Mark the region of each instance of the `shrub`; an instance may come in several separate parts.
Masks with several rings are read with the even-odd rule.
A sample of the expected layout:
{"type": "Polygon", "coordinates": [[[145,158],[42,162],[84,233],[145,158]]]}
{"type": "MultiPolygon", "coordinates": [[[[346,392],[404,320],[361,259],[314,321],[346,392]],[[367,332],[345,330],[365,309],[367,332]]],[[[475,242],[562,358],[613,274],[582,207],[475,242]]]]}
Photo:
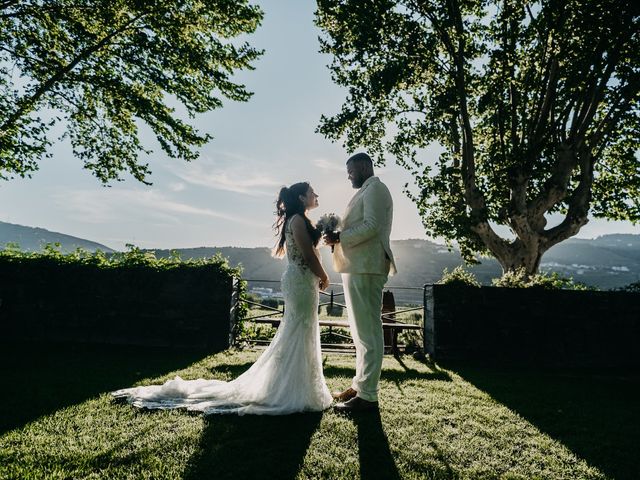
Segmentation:
{"type": "MultiPolygon", "coordinates": [[[[245,296],[245,300],[250,301],[254,303],[261,303],[262,299],[262,297],[253,293],[246,293],[245,296]]],[[[251,304],[250,308],[254,308],[252,309],[259,308],[256,306],[251,304]]]]}
{"type": "MultiPolygon", "coordinates": [[[[409,354],[422,351],[424,346],[424,333],[422,329],[420,330],[405,330],[400,333],[398,337],[399,343],[405,345],[405,353],[409,354]]],[[[422,325],[423,316],[422,313],[412,312],[402,319],[404,322],[416,325],[422,325]]]]}
{"type": "MultiPolygon", "coordinates": [[[[101,308],[101,302],[108,302],[110,297],[102,292],[96,293],[96,288],[116,282],[120,285],[135,285],[143,297],[152,300],[157,286],[167,282],[182,281],[186,276],[197,281],[201,279],[209,287],[212,295],[228,291],[232,277],[240,278],[241,269],[230,267],[226,259],[220,255],[199,259],[181,260],[175,251],[169,258],[157,258],[153,251],[144,251],[133,245],[127,245],[127,251],[107,254],[101,251],[92,252],[79,248],[70,253],[62,253],[60,244],[47,244],[41,252],[22,252],[16,244],[10,244],[0,252],[0,278],[6,286],[10,280],[19,292],[22,285],[26,285],[40,296],[47,295],[47,305],[53,305],[60,311],[64,311],[65,302],[61,295],[65,287],[74,289],[76,295],[83,296],[83,308],[101,308]],[[62,279],[66,281],[51,286],[47,283],[46,278],[62,279]]],[[[247,305],[240,301],[235,310],[235,333],[241,332],[247,312],[247,305]]],[[[243,299],[247,287],[246,282],[240,280],[235,292],[243,299]]],[[[144,304],[134,302],[136,308],[144,309],[144,304]]],[[[117,308],[129,311],[126,303],[117,308]]],[[[136,296],[126,294],[126,302],[136,296]]],[[[38,306],[31,314],[38,311],[38,306]]]]}
{"type": "Polygon", "coordinates": [[[238,339],[239,341],[237,346],[241,347],[248,346],[247,341],[251,341],[260,340],[267,341],[271,340],[276,330],[276,328],[266,324],[255,324],[247,321],[242,330],[242,335],[238,339]]]}
{"type": "Polygon", "coordinates": [[[405,353],[410,354],[416,352],[422,351],[424,345],[423,334],[423,330],[408,330],[402,332],[399,336],[399,343],[405,345],[405,353]]]}
{"type": "Polygon", "coordinates": [[[46,244],[41,252],[33,252],[21,251],[18,245],[14,243],[8,243],[6,248],[0,251],[0,262],[14,264],[33,264],[37,262],[42,265],[52,266],[59,265],[91,266],[103,269],[115,269],[131,267],[143,267],[158,270],[168,270],[176,268],[196,268],[206,266],[218,272],[240,277],[242,269],[230,267],[227,260],[219,254],[206,258],[181,260],[176,251],[172,251],[171,257],[165,258],[156,258],[155,252],[142,250],[134,245],[128,243],[126,252],[118,252],[111,254],[106,254],[100,250],[92,252],[79,248],[70,253],[61,253],[61,243],[46,244]]]}
{"type": "Polygon", "coordinates": [[[548,273],[539,273],[532,276],[528,276],[524,268],[513,271],[509,271],[505,273],[499,278],[492,280],[492,285],[497,287],[516,288],[538,288],[552,290],[594,290],[596,289],[575,281],[571,278],[563,277],[556,272],[548,273]]]}
{"type": "Polygon", "coordinates": [[[278,308],[281,302],[276,298],[262,298],[259,303],[267,307],[276,308],[278,308]]]}
{"type": "Polygon", "coordinates": [[[467,286],[480,287],[480,284],[474,274],[465,270],[462,266],[456,266],[450,273],[446,267],[444,270],[441,279],[436,283],[440,284],[453,285],[467,286]]]}
{"type": "MultiPolygon", "coordinates": [[[[242,269],[231,267],[226,259],[219,254],[206,258],[181,260],[178,252],[174,250],[169,258],[156,258],[155,252],[142,250],[134,245],[127,244],[127,251],[106,254],[100,250],[92,252],[79,248],[70,253],[62,253],[60,243],[46,244],[41,252],[34,252],[22,251],[17,243],[7,243],[4,249],[0,249],[0,266],[5,265],[45,268],[54,268],[65,265],[80,268],[89,268],[101,270],[111,270],[151,269],[157,271],[188,268],[205,269],[220,278],[228,278],[230,275],[240,279],[242,269]]],[[[241,302],[237,310],[237,318],[240,323],[246,316],[247,308],[245,304],[241,302]]],[[[245,298],[247,290],[247,282],[241,281],[239,287],[241,297],[245,298]]]]}

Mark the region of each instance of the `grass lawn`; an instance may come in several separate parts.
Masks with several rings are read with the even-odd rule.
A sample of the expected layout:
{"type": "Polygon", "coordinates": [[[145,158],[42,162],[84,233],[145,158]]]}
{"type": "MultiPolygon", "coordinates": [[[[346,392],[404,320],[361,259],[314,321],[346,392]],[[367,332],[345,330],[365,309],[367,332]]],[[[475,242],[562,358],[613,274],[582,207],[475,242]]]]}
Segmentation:
{"type": "MultiPolygon", "coordinates": [[[[257,358],[259,350],[231,351],[209,356],[192,352],[106,347],[72,346],[37,349],[4,345],[0,354],[0,479],[90,478],[95,479],[241,479],[256,478],[281,479],[309,478],[454,479],[631,479],[640,478],[640,470],[636,456],[640,442],[640,376],[621,372],[540,371],[458,365],[429,366],[409,358],[386,358],[382,371],[380,413],[349,418],[329,412],[278,417],[199,416],[180,411],[146,412],[112,402],[107,392],[125,386],[162,382],[178,374],[185,378],[234,379],[257,358]]],[[[347,355],[325,355],[325,372],[330,389],[344,389],[353,373],[354,357],[347,355]]]]}

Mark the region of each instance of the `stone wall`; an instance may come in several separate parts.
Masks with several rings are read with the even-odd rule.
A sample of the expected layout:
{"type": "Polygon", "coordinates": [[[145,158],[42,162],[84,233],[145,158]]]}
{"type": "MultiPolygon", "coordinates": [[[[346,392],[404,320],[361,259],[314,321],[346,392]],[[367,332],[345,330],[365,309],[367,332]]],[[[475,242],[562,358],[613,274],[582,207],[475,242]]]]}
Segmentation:
{"type": "Polygon", "coordinates": [[[425,326],[426,351],[439,360],[459,360],[510,362],[534,365],[579,367],[583,366],[640,367],[640,358],[637,354],[640,337],[640,293],[606,291],[578,291],[482,287],[478,288],[461,286],[434,285],[426,287],[425,326]]]}

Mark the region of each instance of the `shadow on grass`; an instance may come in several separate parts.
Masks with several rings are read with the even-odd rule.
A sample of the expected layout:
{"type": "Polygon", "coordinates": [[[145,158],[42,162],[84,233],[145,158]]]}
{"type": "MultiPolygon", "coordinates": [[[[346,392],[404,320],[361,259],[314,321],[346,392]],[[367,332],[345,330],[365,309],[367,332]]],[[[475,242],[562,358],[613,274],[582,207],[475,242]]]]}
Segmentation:
{"type": "Polygon", "coordinates": [[[225,416],[212,415],[205,418],[205,426],[198,451],[191,459],[184,473],[184,478],[193,480],[206,478],[217,479],[261,479],[268,478],[288,480],[296,478],[301,467],[312,436],[320,424],[322,413],[307,413],[282,416],[258,416],[254,415],[238,416],[233,415],[225,416]]]}
{"type": "Polygon", "coordinates": [[[580,457],[607,475],[618,480],[640,478],[640,469],[636,458],[637,448],[640,443],[640,372],[627,374],[609,371],[561,371],[503,368],[493,366],[471,367],[454,364],[441,364],[441,366],[454,371],[481,390],[489,394],[497,401],[515,411],[546,434],[559,441],[580,457]]]}
{"type": "Polygon", "coordinates": [[[1,393],[0,414],[0,435],[12,429],[21,427],[35,419],[71,405],[81,403],[102,393],[129,386],[143,378],[157,376],[185,367],[206,356],[206,352],[179,350],[116,346],[67,344],[62,345],[0,344],[0,376],[5,392],[1,393]]]}
{"type": "MultiPolygon", "coordinates": [[[[391,381],[397,384],[405,381],[416,380],[429,380],[452,381],[451,376],[445,371],[440,370],[434,371],[420,371],[412,369],[399,370],[393,369],[383,368],[381,372],[381,380],[386,380],[391,381]]],[[[324,373],[325,377],[345,377],[350,378],[355,375],[355,369],[351,368],[334,366],[329,366],[324,368],[324,373]]]]}
{"type": "Polygon", "coordinates": [[[388,440],[383,428],[379,412],[377,410],[373,412],[366,412],[352,415],[352,419],[357,428],[358,448],[360,471],[360,476],[362,480],[368,480],[379,479],[392,480],[401,479],[398,471],[389,446],[388,440]]]}
{"type": "MultiPolygon", "coordinates": [[[[431,371],[420,371],[407,366],[401,357],[394,357],[394,359],[400,366],[402,370],[383,367],[381,374],[381,379],[391,381],[397,384],[406,381],[419,379],[424,380],[431,380],[452,381],[451,376],[445,371],[441,369],[434,363],[425,364],[431,371]]],[[[210,371],[213,377],[218,378],[226,376],[229,380],[236,378],[247,370],[254,362],[245,362],[238,364],[218,364],[211,368],[210,371]]],[[[325,358],[323,362],[323,370],[325,377],[345,377],[350,378],[355,375],[355,368],[329,365],[328,366],[325,358]]]]}

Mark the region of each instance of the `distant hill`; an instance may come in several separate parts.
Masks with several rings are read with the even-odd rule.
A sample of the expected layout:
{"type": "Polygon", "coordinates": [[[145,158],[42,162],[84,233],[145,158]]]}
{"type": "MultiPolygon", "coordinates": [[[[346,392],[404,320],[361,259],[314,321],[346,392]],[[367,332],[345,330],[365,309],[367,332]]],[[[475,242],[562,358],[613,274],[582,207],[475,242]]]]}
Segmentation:
{"type": "MultiPolygon", "coordinates": [[[[640,280],[640,235],[627,235],[615,234],[591,239],[570,239],[550,249],[543,257],[541,270],[548,272],[554,271],[580,282],[603,289],[622,286],[640,280]]],[[[425,240],[397,240],[391,243],[397,263],[399,273],[390,279],[389,284],[404,287],[420,287],[425,284],[436,282],[440,279],[444,268],[450,270],[463,263],[458,251],[454,250],[450,251],[444,246],[425,240]]],[[[259,280],[278,280],[282,274],[286,263],[282,260],[274,259],[268,248],[203,247],[178,250],[183,259],[204,257],[220,253],[234,266],[241,265],[243,269],[243,276],[248,279],[259,280]]],[[[482,284],[491,284],[491,279],[501,276],[501,269],[495,259],[481,259],[481,264],[467,268],[475,274],[482,284]]],[[[330,270],[331,261],[329,248],[321,248],[323,262],[328,268],[332,282],[340,282],[340,276],[330,270]]],[[[155,250],[157,257],[165,257],[170,254],[170,250],[155,250]]],[[[257,283],[254,285],[265,286],[270,285],[257,283]]]]}
{"type": "MultiPolygon", "coordinates": [[[[542,259],[541,270],[548,272],[554,271],[564,276],[572,277],[577,281],[603,289],[623,286],[640,280],[640,235],[622,234],[611,234],[592,239],[570,239],[557,245],[548,251],[542,259]]],[[[445,246],[421,239],[391,241],[398,266],[399,273],[390,279],[389,285],[420,288],[424,284],[433,283],[440,280],[444,267],[450,270],[463,263],[457,250],[450,251],[445,246]]],[[[285,267],[285,260],[272,258],[269,248],[209,247],[178,249],[183,259],[208,257],[220,252],[233,266],[242,265],[245,279],[279,281],[285,267]]],[[[44,244],[59,242],[62,246],[63,251],[72,251],[79,247],[92,251],[100,249],[108,253],[115,251],[98,243],[38,228],[27,227],[0,222],[0,249],[8,242],[18,242],[23,250],[36,251],[44,244]]],[[[494,259],[481,259],[483,264],[467,268],[475,274],[481,283],[488,284],[502,273],[499,265],[494,259]]],[[[331,255],[328,248],[321,248],[323,261],[329,272],[333,282],[340,283],[340,277],[331,270],[331,255]]],[[[166,257],[171,254],[169,249],[156,249],[157,257],[166,257]]],[[[414,297],[421,294],[419,290],[413,291],[406,290],[405,294],[414,297]]],[[[276,286],[266,283],[254,283],[254,286],[276,286]]]]}
{"type": "Polygon", "coordinates": [[[570,239],[551,248],[542,258],[541,269],[545,271],[555,271],[562,275],[571,277],[586,284],[605,289],[622,286],[634,282],[640,281],[640,235],[626,234],[611,234],[592,239],[570,239]]]}
{"type": "Polygon", "coordinates": [[[0,221],[0,249],[3,249],[7,243],[17,243],[23,251],[40,251],[45,244],[61,243],[61,251],[66,252],[71,252],[80,247],[89,251],[94,251],[99,249],[106,253],[114,252],[114,250],[106,246],[99,243],[60,233],[47,230],[42,228],[23,226],[0,221]]]}

